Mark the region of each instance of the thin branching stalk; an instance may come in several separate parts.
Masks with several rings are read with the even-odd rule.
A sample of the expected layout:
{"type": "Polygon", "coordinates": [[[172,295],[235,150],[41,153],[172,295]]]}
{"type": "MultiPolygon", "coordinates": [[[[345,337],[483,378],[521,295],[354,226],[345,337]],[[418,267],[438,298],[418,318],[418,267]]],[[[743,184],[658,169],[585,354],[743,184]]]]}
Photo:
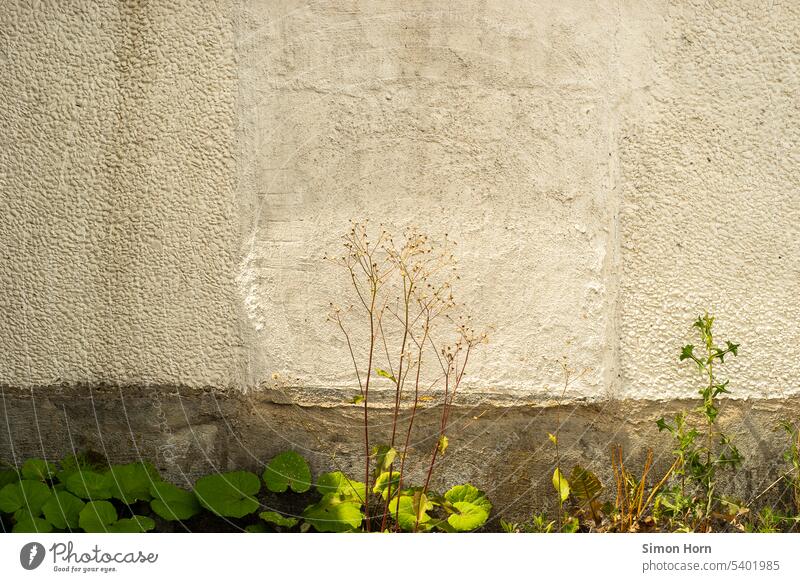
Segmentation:
{"type": "Polygon", "coordinates": [[[458,313],[460,306],[453,299],[451,284],[457,278],[451,242],[445,236],[443,245],[438,249],[426,236],[408,228],[400,245],[383,229],[374,244],[368,235],[366,223],[354,224],[344,239],[344,254],[332,261],[345,268],[354,294],[353,304],[344,309],[334,308],[333,320],[344,338],[361,395],[352,401],[361,404],[365,461],[364,474],[368,499],[373,492],[385,495],[383,502],[374,507],[366,498],[364,505],[367,531],[380,520],[381,531],[386,531],[389,516],[399,523],[399,502],[395,514],[390,511],[391,502],[402,494],[413,446],[411,439],[424,388],[434,394],[443,390],[442,409],[436,446],[431,454],[422,495],[427,493],[438,456],[446,449],[448,420],[472,350],[477,344],[486,342],[486,334],[478,334],[462,321],[458,313]],[[374,399],[372,389],[377,375],[392,382],[394,391],[388,445],[372,447],[374,423],[370,418],[374,399]],[[409,385],[413,385],[413,400],[407,422],[402,420],[403,399],[409,385]],[[444,371],[441,376],[426,368],[424,362],[437,360],[444,371]],[[402,450],[399,460],[397,449],[401,440],[402,450]],[[353,331],[364,329],[364,337],[353,331]],[[448,343],[454,332],[456,341],[448,343]]]}

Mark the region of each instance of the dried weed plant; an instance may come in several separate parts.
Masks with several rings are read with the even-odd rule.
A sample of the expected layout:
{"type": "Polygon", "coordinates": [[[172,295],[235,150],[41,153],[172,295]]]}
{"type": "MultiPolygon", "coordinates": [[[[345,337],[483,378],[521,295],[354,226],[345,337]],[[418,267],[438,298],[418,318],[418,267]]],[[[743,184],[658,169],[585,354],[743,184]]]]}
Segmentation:
{"type": "Polygon", "coordinates": [[[331,303],[330,321],[335,324],[345,341],[359,391],[353,402],[363,407],[364,474],[367,496],[365,503],[366,527],[369,532],[373,518],[385,532],[391,513],[398,524],[399,502],[390,512],[390,499],[406,485],[407,460],[411,450],[414,424],[420,407],[430,402],[438,404],[440,413],[438,433],[429,454],[424,485],[413,491],[416,512],[422,514],[435,466],[448,447],[447,433],[449,418],[471,356],[478,346],[488,341],[487,334],[476,330],[461,304],[454,299],[453,286],[458,279],[454,242],[446,235],[435,241],[415,228],[406,228],[398,239],[380,224],[373,234],[368,221],[352,223],[343,240],[343,253],[328,259],[343,269],[350,283],[352,301],[344,306],[331,303]],[[391,436],[388,442],[375,447],[371,439],[372,390],[378,377],[387,379],[394,391],[391,415],[391,436]],[[388,472],[389,477],[377,508],[368,500],[376,479],[388,472]],[[409,408],[407,417],[400,414],[405,407],[409,408]]]}

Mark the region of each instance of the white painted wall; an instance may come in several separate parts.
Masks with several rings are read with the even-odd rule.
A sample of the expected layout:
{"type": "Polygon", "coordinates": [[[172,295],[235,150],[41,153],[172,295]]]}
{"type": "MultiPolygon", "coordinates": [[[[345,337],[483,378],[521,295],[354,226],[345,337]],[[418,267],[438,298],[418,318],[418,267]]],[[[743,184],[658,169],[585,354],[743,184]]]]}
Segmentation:
{"type": "Polygon", "coordinates": [[[234,276],[239,239],[235,192],[235,77],[232,22],[223,5],[210,2],[10,1],[0,2],[0,77],[4,93],[0,103],[0,303],[0,382],[20,386],[83,382],[136,384],[241,385],[241,341],[234,276]]]}
{"type": "Polygon", "coordinates": [[[707,306],[718,316],[721,336],[742,343],[742,354],[731,366],[734,395],[760,397],[800,392],[800,226],[798,78],[799,5],[795,2],[666,3],[613,0],[516,2],[195,2],[115,3],[3,3],[0,13],[6,98],[0,104],[3,226],[0,333],[0,382],[16,386],[68,382],[177,383],[195,386],[267,387],[276,382],[319,400],[318,388],[353,387],[344,344],[325,318],[329,301],[342,298],[347,281],[324,260],[352,219],[382,220],[399,228],[412,223],[436,236],[446,232],[460,244],[461,297],[492,332],[490,345],[473,361],[467,391],[500,402],[522,402],[555,395],[561,358],[588,372],[573,386],[572,397],[669,398],[692,394],[691,371],[676,364],[680,345],[690,339],[690,322],[707,306]]]}

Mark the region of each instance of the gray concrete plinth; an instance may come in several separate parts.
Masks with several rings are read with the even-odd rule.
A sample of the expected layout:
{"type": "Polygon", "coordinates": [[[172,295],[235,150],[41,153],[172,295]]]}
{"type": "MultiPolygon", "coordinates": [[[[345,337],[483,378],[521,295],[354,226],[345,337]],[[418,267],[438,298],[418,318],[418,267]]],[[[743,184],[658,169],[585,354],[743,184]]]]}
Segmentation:
{"type": "MultiPolygon", "coordinates": [[[[296,404],[292,391],[272,390],[243,394],[238,391],[198,390],[173,387],[50,386],[23,390],[3,387],[1,413],[7,424],[0,433],[0,458],[14,463],[31,456],[59,459],[71,451],[97,451],[117,463],[142,458],[154,461],[163,474],[176,483],[189,484],[200,474],[237,468],[260,470],[272,455],[286,449],[294,449],[308,457],[315,475],[336,468],[363,479],[363,408],[352,404],[326,405],[296,404]]],[[[521,520],[535,511],[553,511],[555,502],[550,481],[556,456],[546,434],[558,428],[563,467],[568,471],[576,463],[593,469],[602,479],[609,499],[614,495],[609,451],[614,444],[623,445],[627,463],[639,470],[649,448],[654,449],[655,467],[651,476],[661,475],[671,462],[672,443],[667,435],[659,433],[654,422],[662,416],[697,406],[694,401],[609,400],[558,405],[544,402],[497,406],[488,399],[471,397],[452,410],[447,434],[451,444],[436,468],[434,483],[441,488],[468,481],[488,492],[496,508],[495,516],[521,520]]],[[[734,478],[723,478],[723,490],[748,502],[784,471],[782,452],[787,443],[783,433],[777,429],[779,421],[800,416],[800,398],[781,400],[725,400],[721,409],[722,427],[732,435],[746,459],[734,478]]],[[[417,414],[408,460],[411,479],[422,480],[436,436],[441,408],[428,402],[417,414]]],[[[370,411],[370,439],[375,444],[389,441],[393,414],[376,394],[376,408],[370,411]]],[[[404,437],[410,410],[405,409],[400,416],[400,433],[404,437]]]]}

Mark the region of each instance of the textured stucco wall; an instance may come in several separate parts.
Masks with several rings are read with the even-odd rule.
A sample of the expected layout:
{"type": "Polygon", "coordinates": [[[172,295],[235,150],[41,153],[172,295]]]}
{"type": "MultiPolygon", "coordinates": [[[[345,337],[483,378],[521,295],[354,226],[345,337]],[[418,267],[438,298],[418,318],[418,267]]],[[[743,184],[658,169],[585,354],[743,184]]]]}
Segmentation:
{"type": "Polygon", "coordinates": [[[8,0],[0,3],[1,84],[0,117],[0,215],[0,382],[13,386],[46,385],[59,382],[166,383],[194,386],[240,386],[243,367],[235,275],[240,233],[235,194],[235,102],[237,90],[232,24],[225,4],[193,1],[126,2],[66,1],[33,2],[8,0]]]}
{"type": "Polygon", "coordinates": [[[491,346],[473,358],[465,389],[497,398],[543,396],[560,383],[558,359],[566,357],[575,370],[587,369],[574,394],[600,398],[610,385],[615,367],[614,307],[617,285],[618,138],[617,107],[629,89],[648,36],[642,33],[650,17],[644,7],[626,7],[607,2],[587,9],[579,2],[463,2],[456,4],[423,1],[398,4],[381,2],[284,3],[250,2],[242,17],[239,48],[243,150],[242,191],[255,194],[255,208],[240,281],[251,321],[257,331],[253,361],[257,379],[276,373],[301,387],[354,386],[345,344],[335,328],[325,323],[328,303],[352,295],[346,275],[321,260],[337,248],[350,219],[388,222],[396,232],[410,223],[437,237],[446,232],[457,242],[463,283],[456,290],[484,326],[492,326],[491,346]]]}
{"type": "Polygon", "coordinates": [[[731,365],[736,395],[775,397],[799,390],[800,190],[798,179],[798,7],[796,2],[671,3],[630,1],[570,2],[205,2],[140,2],[3,2],[0,6],[3,99],[0,103],[1,246],[0,383],[14,387],[80,382],[254,388],[270,386],[274,375],[301,400],[342,402],[324,389],[352,385],[344,344],[325,319],[328,301],[341,297],[347,281],[323,261],[351,218],[417,225],[435,235],[445,232],[460,243],[461,297],[492,331],[490,345],[472,362],[467,390],[497,402],[553,396],[559,381],[559,358],[588,371],[573,387],[573,397],[669,398],[692,394],[675,356],[693,318],[707,305],[719,316],[722,335],[742,342],[742,356],[731,365]],[[782,363],[769,362],[769,353],[782,353],[782,363]]]}
{"type": "MultiPolygon", "coordinates": [[[[657,465],[669,466],[667,435],[657,433],[654,419],[693,406],[692,368],[677,364],[678,347],[691,338],[690,322],[707,306],[718,316],[720,337],[741,342],[741,356],[729,363],[734,395],[755,398],[726,404],[720,418],[748,459],[731,486],[744,499],[778,478],[783,444],[774,431],[778,419],[796,418],[800,409],[800,100],[800,5],[795,0],[714,2],[614,0],[426,1],[156,0],[43,2],[0,1],[0,330],[0,460],[16,462],[29,455],[59,458],[72,449],[101,451],[114,460],[151,459],[175,482],[189,482],[205,471],[261,466],[268,457],[290,446],[306,453],[316,471],[361,468],[361,410],[345,401],[354,385],[345,345],[326,319],[329,301],[341,302],[348,280],[324,260],[352,218],[419,228],[457,240],[462,277],[457,292],[491,333],[491,342],[474,360],[449,426],[450,446],[436,485],[472,481],[489,492],[498,514],[514,520],[553,506],[550,481],[554,459],[546,434],[560,426],[563,462],[587,464],[608,481],[608,446],[619,442],[635,466],[653,446],[657,465]],[[563,407],[555,406],[562,357],[585,374],[573,386],[563,407]]],[[[419,412],[410,459],[430,449],[439,410],[433,405],[419,412]]],[[[386,438],[387,411],[376,409],[372,429],[374,439],[386,438]]]]}
{"type": "Polygon", "coordinates": [[[690,372],[674,365],[675,347],[692,338],[688,319],[708,307],[717,316],[720,338],[741,342],[741,356],[727,361],[734,396],[779,397],[800,392],[800,150],[800,51],[800,2],[751,2],[731,1],[712,4],[680,2],[665,12],[669,24],[650,57],[651,81],[640,89],[640,110],[625,114],[618,146],[623,197],[621,233],[623,275],[619,307],[620,362],[625,396],[660,398],[694,395],[690,372]]]}
{"type": "Polygon", "coordinates": [[[707,307],[718,316],[720,335],[742,342],[742,356],[730,365],[735,396],[774,397],[800,390],[800,313],[793,298],[800,293],[800,195],[798,184],[797,46],[800,27],[797,3],[732,2],[715,5],[685,2],[509,2],[467,2],[249,3],[240,21],[240,78],[243,137],[242,185],[255,206],[240,283],[256,338],[252,360],[257,380],[276,372],[301,388],[351,385],[344,343],[324,321],[327,303],[347,293],[347,280],[322,262],[351,218],[381,220],[400,226],[412,222],[436,234],[446,230],[461,243],[462,297],[494,331],[491,344],[472,364],[468,388],[498,401],[552,395],[558,383],[558,359],[565,356],[574,369],[591,369],[573,388],[574,397],[668,398],[693,395],[691,368],[677,365],[678,349],[691,338],[690,322],[707,307]],[[779,352],[787,358],[778,366],[764,355],[779,352]]]}

